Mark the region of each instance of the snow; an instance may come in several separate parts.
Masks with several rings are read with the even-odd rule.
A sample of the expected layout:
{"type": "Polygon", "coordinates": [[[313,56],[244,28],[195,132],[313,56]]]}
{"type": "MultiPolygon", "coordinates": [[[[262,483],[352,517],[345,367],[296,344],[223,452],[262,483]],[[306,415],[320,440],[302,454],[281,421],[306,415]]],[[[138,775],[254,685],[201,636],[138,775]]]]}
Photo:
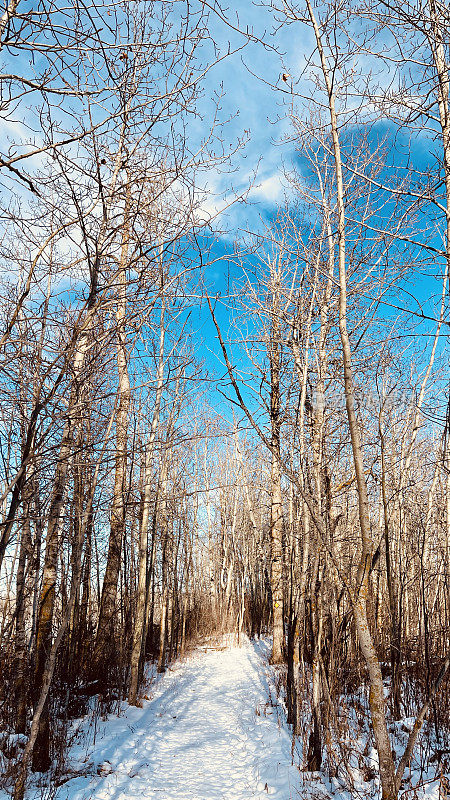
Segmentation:
{"type": "MultiPolygon", "coordinates": [[[[350,697],[341,697],[346,723],[341,726],[339,740],[332,743],[341,763],[337,774],[331,779],[325,770],[318,774],[302,771],[302,738],[298,738],[293,746],[282,697],[277,699],[276,685],[280,686],[280,675],[268,664],[269,646],[267,642],[251,642],[245,638],[239,648],[232,640],[201,646],[185,659],[172,665],[163,676],[156,676],[150,667],[146,677],[150,686],[140,708],[122,704],[120,715],[99,719],[98,713],[92,713],[74,723],[68,737],[69,745],[66,768],[58,786],[46,775],[32,781],[25,800],[260,800],[270,797],[274,800],[368,800],[379,797],[379,781],[376,775],[378,762],[368,724],[366,690],[363,686],[350,697]],[[360,769],[364,762],[373,767],[371,779],[360,769]],[[358,703],[365,715],[359,719],[358,703]]],[[[419,747],[408,768],[399,800],[441,800],[448,790],[440,765],[422,760],[419,747]]],[[[406,718],[390,725],[392,740],[398,752],[403,751],[413,719],[406,718]]],[[[22,747],[24,737],[13,737],[10,743],[22,747]]],[[[10,795],[0,789],[0,800],[10,800],[10,795]]]]}
{"type": "Polygon", "coordinates": [[[98,725],[95,738],[86,754],[86,743],[73,746],[69,755],[71,769],[78,772],[84,769],[88,774],[73,778],[59,787],[54,800],[123,800],[131,798],[157,798],[161,800],[260,800],[269,796],[277,800],[289,800],[296,797],[301,778],[298,768],[292,765],[290,734],[282,719],[283,713],[273,700],[270,684],[271,670],[263,656],[267,653],[267,645],[244,641],[241,647],[229,646],[224,649],[203,648],[167,671],[158,684],[151,700],[143,700],[143,708],[128,707],[122,716],[109,718],[98,725]]]}

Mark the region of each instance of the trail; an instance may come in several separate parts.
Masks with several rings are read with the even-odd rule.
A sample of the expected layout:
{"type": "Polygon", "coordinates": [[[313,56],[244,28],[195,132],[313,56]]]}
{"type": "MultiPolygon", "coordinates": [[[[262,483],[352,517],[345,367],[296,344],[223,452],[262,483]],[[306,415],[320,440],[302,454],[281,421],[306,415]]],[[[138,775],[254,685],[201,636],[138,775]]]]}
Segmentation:
{"type": "Polygon", "coordinates": [[[260,800],[269,796],[278,800],[297,798],[300,784],[299,770],[291,763],[291,739],[281,711],[273,706],[269,682],[270,668],[264,658],[265,646],[245,641],[242,647],[232,646],[218,650],[203,648],[167,671],[149,700],[144,700],[142,708],[128,707],[124,714],[101,723],[87,753],[81,744],[71,747],[71,766],[78,771],[88,759],[87,774],[70,780],[58,789],[55,800],[123,800],[133,798],[168,800],[260,800]]]}

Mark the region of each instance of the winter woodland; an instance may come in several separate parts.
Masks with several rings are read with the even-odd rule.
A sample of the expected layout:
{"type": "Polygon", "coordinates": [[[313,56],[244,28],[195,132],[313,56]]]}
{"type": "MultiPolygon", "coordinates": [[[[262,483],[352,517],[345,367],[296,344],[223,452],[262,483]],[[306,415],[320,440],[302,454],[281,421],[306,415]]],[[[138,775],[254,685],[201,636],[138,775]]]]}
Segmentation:
{"type": "Polygon", "coordinates": [[[450,792],[450,406],[448,361],[450,240],[450,14],[439,0],[278,0],[221,4],[213,0],[2,0],[0,11],[1,107],[0,184],[0,800],[153,797],[203,800],[273,798],[445,800],[450,792]]]}

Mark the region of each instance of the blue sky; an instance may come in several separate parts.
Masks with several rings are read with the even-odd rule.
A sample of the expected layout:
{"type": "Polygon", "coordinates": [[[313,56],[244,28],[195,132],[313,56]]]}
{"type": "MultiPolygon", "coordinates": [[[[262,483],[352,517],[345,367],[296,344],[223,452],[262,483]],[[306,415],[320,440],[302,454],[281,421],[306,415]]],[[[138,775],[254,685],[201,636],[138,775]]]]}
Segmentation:
{"type": "MultiPolygon", "coordinates": [[[[208,134],[215,100],[219,103],[219,122],[223,124],[223,149],[232,152],[242,142],[232,157],[230,166],[220,171],[213,169],[199,176],[200,187],[212,190],[204,205],[205,215],[229,203],[236,196],[247,193],[246,202],[235,202],[213,222],[218,234],[211,251],[215,261],[207,270],[207,281],[213,293],[225,294],[227,290],[228,253],[232,253],[234,240],[241,241],[245,231],[258,231],[274,212],[277,203],[290,198],[291,190],[282,173],[295,164],[301,175],[303,165],[292,141],[285,141],[292,131],[288,116],[293,95],[290,94],[291,82],[297,93],[314,93],[314,87],[308,84],[307,60],[314,48],[310,29],[299,22],[273,31],[277,24],[274,12],[260,4],[234,1],[227,12],[228,25],[217,14],[211,13],[211,33],[221,56],[229,49],[233,52],[207,73],[204,85],[204,94],[199,106],[201,117],[191,118],[188,128],[192,150],[208,134]],[[247,42],[245,32],[248,28],[252,35],[247,42]],[[266,42],[265,48],[253,36],[266,42]],[[284,82],[281,75],[285,72],[289,78],[284,82]]],[[[427,300],[439,290],[439,285],[418,271],[410,273],[407,287],[427,309],[433,310],[427,300]]],[[[205,342],[205,357],[212,367],[216,362],[209,350],[217,350],[214,331],[205,308],[199,315],[199,332],[205,342]]],[[[423,166],[429,158],[429,137],[423,136],[415,139],[416,163],[423,166]]],[[[20,121],[2,127],[13,135],[22,130],[20,121]]],[[[205,42],[203,55],[206,62],[212,55],[212,43],[205,42]]],[[[223,308],[217,312],[221,321],[227,328],[227,310],[223,308]]],[[[302,99],[296,96],[294,105],[302,112],[302,99]]],[[[367,59],[357,67],[369,67],[371,61],[367,59]]],[[[405,304],[413,301],[404,295],[405,304]]],[[[396,314],[386,307],[387,315],[396,314]]],[[[398,158],[406,158],[397,151],[398,158]]]]}
{"type": "MultiPolygon", "coordinates": [[[[240,239],[239,229],[258,230],[272,215],[278,202],[289,201],[291,190],[283,176],[283,170],[295,164],[301,175],[302,159],[295,152],[295,143],[283,141],[291,131],[288,115],[290,102],[289,83],[282,82],[281,75],[285,70],[294,82],[295,91],[307,94],[312,89],[307,87],[306,61],[313,49],[311,33],[301,22],[285,28],[272,37],[270,33],[274,14],[261,6],[239,5],[241,29],[253,24],[258,35],[266,30],[266,40],[278,49],[278,53],[251,42],[243,51],[219,65],[217,69],[224,87],[223,113],[232,116],[239,111],[228,127],[227,135],[231,144],[244,130],[250,132],[249,141],[235,159],[236,173],[231,177],[234,188],[242,190],[253,171],[258,170],[246,204],[236,204],[218,221],[223,233],[222,239],[215,247],[214,254],[226,256],[227,248],[231,248],[233,238],[240,239]]],[[[426,268],[412,266],[406,278],[397,286],[396,297],[387,297],[381,313],[389,320],[395,319],[400,312],[394,306],[435,316],[440,295],[443,260],[431,258],[426,268]]],[[[394,139],[395,126],[381,118],[370,135],[374,137],[386,135],[389,157],[397,167],[409,165],[421,170],[433,164],[430,134],[418,131],[411,140],[406,136],[394,139]]],[[[418,339],[415,347],[409,342],[409,351],[421,361],[421,350],[434,334],[436,326],[432,320],[425,320],[416,329],[418,339]]],[[[225,261],[222,271],[216,263],[207,273],[213,290],[218,293],[226,291],[225,275],[228,266],[225,261]]],[[[442,248],[442,227],[439,223],[435,231],[430,230],[423,235],[426,241],[442,248]]],[[[226,174],[211,182],[212,189],[229,191],[231,182],[226,174]]],[[[202,328],[208,340],[215,335],[209,320],[204,318],[202,328]]],[[[384,74],[377,73],[377,79],[387,84],[392,78],[387,66],[384,74]]],[[[230,32],[218,23],[217,37],[225,41],[230,32]]],[[[363,70],[375,65],[368,58],[356,66],[363,70]]],[[[444,327],[439,353],[443,353],[447,340],[447,332],[444,327]]],[[[433,226],[432,210],[428,209],[429,216],[421,219],[428,225],[433,226]]],[[[227,324],[226,311],[219,312],[224,329],[227,324]]],[[[419,253],[411,249],[409,255],[413,264],[419,253]]],[[[294,104],[302,111],[302,101],[298,96],[294,104]]],[[[208,77],[207,90],[215,84],[210,79],[214,71],[208,77]]],[[[239,41],[235,34],[231,34],[232,43],[239,41]]],[[[392,203],[383,211],[386,215],[392,208],[392,203]]],[[[409,335],[404,327],[407,343],[409,335]]]]}

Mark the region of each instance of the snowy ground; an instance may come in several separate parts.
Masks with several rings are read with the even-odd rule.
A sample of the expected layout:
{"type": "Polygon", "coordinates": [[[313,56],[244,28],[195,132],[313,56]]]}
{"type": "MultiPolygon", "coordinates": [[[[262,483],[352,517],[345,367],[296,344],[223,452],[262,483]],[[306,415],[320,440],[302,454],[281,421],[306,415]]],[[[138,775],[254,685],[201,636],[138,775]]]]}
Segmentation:
{"type": "MultiPolygon", "coordinates": [[[[240,648],[233,644],[201,647],[183,661],[175,663],[157,682],[153,677],[140,709],[123,704],[121,715],[100,720],[97,713],[73,723],[67,766],[58,787],[43,776],[40,784],[29,787],[26,800],[190,800],[261,800],[269,796],[276,800],[373,800],[380,795],[377,776],[377,759],[367,722],[366,689],[362,688],[355,693],[345,712],[346,725],[341,726],[339,740],[333,743],[340,766],[335,778],[327,778],[325,774],[301,772],[301,741],[297,739],[294,750],[284,711],[276,697],[274,668],[268,665],[268,644],[244,640],[240,648]],[[372,776],[365,774],[362,763],[373,765],[372,776]],[[358,706],[365,713],[357,715],[358,706]]],[[[432,762],[418,745],[416,754],[406,774],[399,800],[448,800],[450,784],[440,765],[432,762]]],[[[393,744],[399,753],[404,749],[413,720],[405,719],[390,726],[393,744]]],[[[10,800],[10,795],[0,790],[0,800],[10,800]]]]}
{"type": "Polygon", "coordinates": [[[89,773],[82,777],[75,777],[57,789],[55,800],[121,800],[132,798],[175,800],[244,800],[272,797],[278,800],[297,798],[301,779],[298,768],[292,765],[290,735],[272,701],[269,682],[271,673],[264,656],[264,646],[245,641],[242,647],[233,646],[218,650],[202,648],[166,672],[150,700],[143,700],[143,708],[128,707],[121,717],[112,717],[98,725],[95,737],[88,750],[81,743],[72,747],[70,761],[72,769],[89,773]]]}

